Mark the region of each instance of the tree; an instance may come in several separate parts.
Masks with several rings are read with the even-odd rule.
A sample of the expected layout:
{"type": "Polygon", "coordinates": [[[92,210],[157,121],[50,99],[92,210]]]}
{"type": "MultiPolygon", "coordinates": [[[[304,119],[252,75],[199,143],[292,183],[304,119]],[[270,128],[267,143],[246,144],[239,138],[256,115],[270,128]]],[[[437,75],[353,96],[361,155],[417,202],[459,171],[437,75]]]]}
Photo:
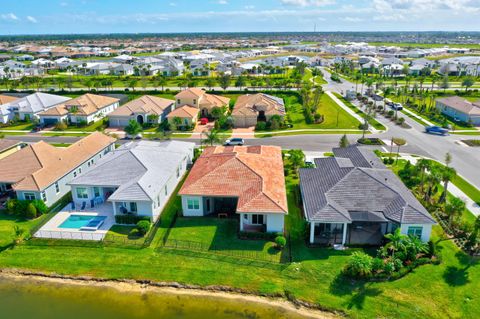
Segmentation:
{"type": "Polygon", "coordinates": [[[182,124],[182,119],[180,117],[176,116],[172,118],[172,124],[174,125],[176,130],[178,130],[178,129],[182,124]]]}
{"type": "Polygon", "coordinates": [[[439,202],[442,203],[446,201],[446,197],[447,195],[449,182],[454,178],[457,174],[455,169],[448,166],[441,170],[441,179],[444,185],[443,186],[443,191],[440,197],[439,202]]]}
{"type": "Polygon", "coordinates": [[[441,83],[440,84],[440,89],[441,87],[444,91],[445,92],[448,87],[449,89],[450,85],[448,75],[445,75],[442,79],[441,83]]]}
{"type": "Polygon", "coordinates": [[[224,114],[224,110],[220,107],[213,107],[210,113],[211,115],[214,119],[218,119],[224,114]]]}
{"type": "Polygon", "coordinates": [[[294,149],[288,151],[289,159],[290,162],[296,174],[298,173],[298,169],[301,167],[305,164],[305,156],[302,150],[294,149]]]}
{"type": "Polygon", "coordinates": [[[344,134],[341,138],[339,142],[339,147],[344,148],[348,147],[350,144],[349,142],[346,134],[344,134]]]}
{"type": "Polygon", "coordinates": [[[465,78],[464,78],[461,84],[461,85],[465,87],[465,93],[468,89],[469,88],[475,84],[475,82],[473,78],[471,77],[467,77],[465,78]]]}
{"type": "Polygon", "coordinates": [[[445,212],[447,216],[450,225],[452,225],[454,221],[460,217],[464,211],[466,207],[466,205],[464,201],[459,198],[455,197],[453,197],[447,201],[445,208],[445,212]]]}
{"type": "Polygon", "coordinates": [[[215,85],[215,79],[211,77],[209,77],[205,80],[205,84],[209,89],[211,91],[213,86],[215,85]]]}
{"type": "Polygon", "coordinates": [[[235,82],[235,86],[241,89],[245,86],[246,82],[244,77],[243,76],[239,76],[235,82]]]}
{"type": "Polygon", "coordinates": [[[384,237],[390,241],[383,247],[387,251],[391,251],[392,257],[394,257],[395,252],[401,251],[405,251],[406,250],[405,241],[407,237],[406,235],[401,234],[401,232],[400,228],[398,228],[392,233],[386,234],[384,237]]]}
{"type": "Polygon", "coordinates": [[[217,130],[213,129],[205,134],[206,138],[202,141],[206,144],[208,144],[211,146],[213,146],[215,144],[219,144],[221,143],[221,139],[217,130]]]}
{"type": "Polygon", "coordinates": [[[160,86],[162,91],[164,91],[164,88],[168,81],[167,81],[166,77],[165,77],[161,75],[161,76],[158,77],[156,82],[158,86],[160,86]]]}
{"type": "Polygon", "coordinates": [[[399,154],[400,150],[400,147],[405,145],[406,144],[406,140],[402,138],[392,138],[392,142],[397,146],[397,150],[396,163],[398,163],[399,154]]]}
{"type": "Polygon", "coordinates": [[[33,219],[37,217],[37,210],[33,203],[29,203],[26,210],[25,215],[26,218],[29,219],[33,219]]]}
{"type": "Polygon", "coordinates": [[[130,120],[128,124],[124,129],[125,132],[132,137],[134,137],[140,133],[142,132],[142,128],[140,124],[136,121],[132,119],[133,120],[130,120]]]}
{"type": "Polygon", "coordinates": [[[14,225],[13,228],[13,244],[16,245],[20,243],[23,239],[23,236],[25,232],[25,229],[21,228],[17,225],[14,225]]]}
{"type": "Polygon", "coordinates": [[[222,73],[218,76],[217,82],[218,81],[219,86],[224,90],[226,90],[230,85],[231,80],[231,76],[230,74],[222,73]]]}

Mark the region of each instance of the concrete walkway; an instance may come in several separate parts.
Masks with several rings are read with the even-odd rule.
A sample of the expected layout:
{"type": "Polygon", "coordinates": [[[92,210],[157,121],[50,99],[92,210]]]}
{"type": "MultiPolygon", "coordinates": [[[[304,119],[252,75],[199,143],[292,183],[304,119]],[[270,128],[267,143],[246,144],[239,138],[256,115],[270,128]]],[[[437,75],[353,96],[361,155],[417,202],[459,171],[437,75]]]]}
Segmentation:
{"type": "MultiPolygon", "coordinates": [[[[363,117],[359,115],[345,104],[344,102],[339,99],[330,91],[326,91],[327,95],[333,100],[348,113],[355,118],[361,123],[365,123],[363,122],[365,121],[363,117]]],[[[371,125],[369,125],[369,129],[373,134],[381,132],[375,128],[371,125]]]]}
{"type": "Polygon", "coordinates": [[[403,108],[403,111],[406,113],[408,113],[408,116],[416,118],[420,120],[429,126],[436,126],[435,124],[418,115],[411,111],[406,108],[403,108]]]}

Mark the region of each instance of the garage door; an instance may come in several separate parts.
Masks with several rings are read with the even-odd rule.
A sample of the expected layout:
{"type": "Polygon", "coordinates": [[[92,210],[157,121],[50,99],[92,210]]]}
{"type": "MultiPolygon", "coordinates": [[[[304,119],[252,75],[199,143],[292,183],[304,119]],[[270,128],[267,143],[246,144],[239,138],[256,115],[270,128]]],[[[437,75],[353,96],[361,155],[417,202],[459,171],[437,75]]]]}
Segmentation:
{"type": "Polygon", "coordinates": [[[47,125],[55,125],[58,121],[58,119],[52,118],[44,118],[43,121],[44,124],[47,125]]]}

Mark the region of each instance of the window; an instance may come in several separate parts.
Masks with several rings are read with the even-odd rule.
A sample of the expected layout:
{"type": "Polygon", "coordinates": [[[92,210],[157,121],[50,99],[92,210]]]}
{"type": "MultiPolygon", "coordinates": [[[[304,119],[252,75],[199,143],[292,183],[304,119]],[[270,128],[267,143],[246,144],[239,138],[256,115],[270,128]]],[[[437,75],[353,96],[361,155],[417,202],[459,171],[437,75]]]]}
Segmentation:
{"type": "Polygon", "coordinates": [[[264,224],[264,215],[260,215],[254,214],[252,216],[252,224],[264,224]]]}
{"type": "Polygon", "coordinates": [[[46,202],[47,200],[45,191],[43,191],[42,193],[41,191],[41,196],[43,201],[46,202]]]}
{"type": "Polygon", "coordinates": [[[199,199],[188,199],[187,201],[187,205],[188,209],[198,210],[200,208],[199,205],[199,199]]]}
{"type": "Polygon", "coordinates": [[[60,191],[58,182],[55,182],[55,187],[56,193],[60,193],[58,192],[60,191]]]}
{"type": "Polygon", "coordinates": [[[91,165],[90,161],[87,161],[89,162],[87,163],[89,168],[91,165]]]}
{"type": "Polygon", "coordinates": [[[193,99],[193,104],[196,105],[197,101],[196,99],[193,99]]]}
{"type": "Polygon", "coordinates": [[[94,192],[94,197],[100,197],[100,189],[98,187],[95,187],[93,188],[94,192]]]}
{"type": "Polygon", "coordinates": [[[177,174],[177,179],[180,175],[180,167],[178,167],[177,169],[176,176],[177,174]]]}
{"type": "Polygon", "coordinates": [[[77,172],[75,171],[74,170],[73,176],[76,177],[77,176],[77,172]]]}
{"type": "Polygon", "coordinates": [[[168,194],[167,184],[166,186],[165,184],[164,193],[165,191],[165,196],[169,195],[168,194]]]}
{"type": "Polygon", "coordinates": [[[24,196],[25,200],[35,200],[36,198],[34,193],[24,193],[24,196]]]}
{"type": "Polygon", "coordinates": [[[423,229],[423,227],[417,226],[409,226],[408,229],[407,233],[410,237],[410,235],[415,236],[419,238],[421,238],[423,229]]]}
{"type": "Polygon", "coordinates": [[[81,187],[76,189],[77,198],[82,199],[87,199],[88,197],[88,193],[86,188],[83,188],[81,187]]]}
{"type": "Polygon", "coordinates": [[[180,99],[177,99],[177,103],[178,105],[182,102],[181,101],[180,99]]]}
{"type": "Polygon", "coordinates": [[[137,212],[137,203],[135,202],[130,202],[130,211],[133,212],[137,212]]]}
{"type": "Polygon", "coordinates": [[[82,171],[80,167],[79,169],[79,174],[81,174],[81,170],[82,171]]]}

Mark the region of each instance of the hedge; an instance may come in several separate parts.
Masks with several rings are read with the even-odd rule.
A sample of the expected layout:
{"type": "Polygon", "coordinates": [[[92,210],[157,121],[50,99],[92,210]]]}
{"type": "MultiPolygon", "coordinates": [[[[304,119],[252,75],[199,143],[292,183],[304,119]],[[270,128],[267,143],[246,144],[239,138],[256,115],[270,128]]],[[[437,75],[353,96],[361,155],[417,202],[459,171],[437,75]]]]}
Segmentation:
{"type": "Polygon", "coordinates": [[[118,224],[132,225],[136,225],[139,221],[144,220],[150,221],[150,218],[146,216],[128,215],[116,215],[115,218],[115,222],[118,224]]]}

